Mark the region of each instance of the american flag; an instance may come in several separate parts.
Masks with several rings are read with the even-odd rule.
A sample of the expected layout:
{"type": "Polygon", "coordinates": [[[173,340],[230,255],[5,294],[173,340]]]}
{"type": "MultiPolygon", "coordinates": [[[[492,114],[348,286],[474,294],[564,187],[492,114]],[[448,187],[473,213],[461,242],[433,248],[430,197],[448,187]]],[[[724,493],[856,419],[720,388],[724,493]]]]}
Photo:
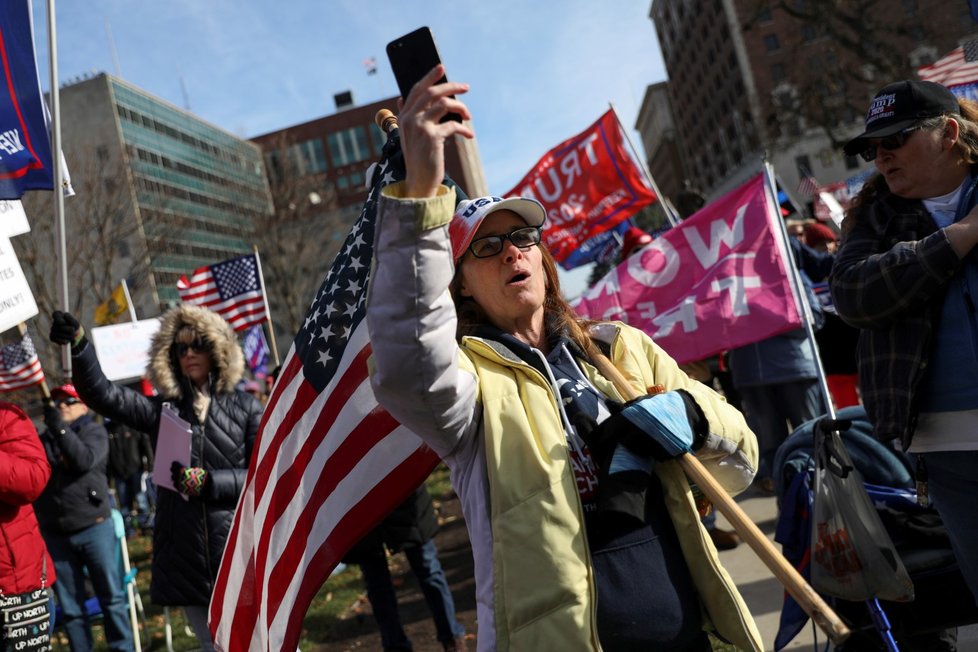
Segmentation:
{"type": "Polygon", "coordinates": [[[177,289],[182,302],[202,306],[221,315],[232,327],[235,331],[242,331],[250,326],[264,322],[267,315],[264,297],[261,289],[259,261],[256,254],[251,254],[196,269],[189,279],[184,275],[177,281],[177,289]]]}
{"type": "Polygon", "coordinates": [[[44,379],[43,371],[31,339],[25,332],[21,341],[3,346],[0,350],[0,392],[7,392],[41,383],[44,379]]]}
{"type": "Polygon", "coordinates": [[[918,74],[922,80],[936,82],[950,88],[954,86],[963,85],[978,82],[978,39],[971,39],[934,63],[918,69],[918,74]]]}
{"type": "Polygon", "coordinates": [[[797,189],[798,194],[807,197],[814,195],[818,192],[820,185],[817,179],[811,174],[804,174],[799,181],[797,189]]]}
{"type": "Polygon", "coordinates": [[[287,650],[297,649],[304,615],[317,592],[347,550],[423,482],[438,461],[434,453],[376,404],[368,379],[369,338],[364,318],[377,204],[381,187],[404,176],[396,130],[388,139],[381,161],[372,169],[370,193],[353,228],[336,257],[287,356],[263,416],[243,493],[239,501],[210,605],[210,626],[218,649],[225,652],[287,650]]]}

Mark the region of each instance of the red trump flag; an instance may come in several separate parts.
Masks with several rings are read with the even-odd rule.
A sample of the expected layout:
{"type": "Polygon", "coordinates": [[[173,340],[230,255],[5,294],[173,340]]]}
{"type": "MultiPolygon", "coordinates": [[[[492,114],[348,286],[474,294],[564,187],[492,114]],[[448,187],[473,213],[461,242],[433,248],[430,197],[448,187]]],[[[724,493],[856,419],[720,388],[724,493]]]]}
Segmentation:
{"type": "Polygon", "coordinates": [[[656,195],[629,154],[615,112],[611,109],[585,131],[561,143],[544,155],[534,167],[506,196],[520,196],[534,198],[545,206],[548,218],[543,235],[544,240],[558,262],[567,269],[588,261],[575,259],[574,253],[589,239],[613,228],[656,200],[656,195]]]}

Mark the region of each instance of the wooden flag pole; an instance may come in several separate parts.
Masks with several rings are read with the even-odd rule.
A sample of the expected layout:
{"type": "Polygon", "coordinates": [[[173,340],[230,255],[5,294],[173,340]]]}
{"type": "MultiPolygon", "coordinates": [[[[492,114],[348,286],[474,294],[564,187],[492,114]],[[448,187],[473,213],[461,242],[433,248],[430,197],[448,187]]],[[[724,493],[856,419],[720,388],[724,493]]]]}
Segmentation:
{"type": "Polygon", "coordinates": [[[277,367],[281,364],[270,310],[268,302],[267,294],[257,245],[253,245],[253,249],[256,261],[259,281],[260,285],[269,333],[269,337],[274,361],[274,366],[277,367]]]}
{"type": "MultiPolygon", "coordinates": [[[[677,460],[685,473],[713,503],[779,581],[804,610],[835,644],[839,644],[848,638],[851,632],[841,619],[783,556],[694,455],[687,453],[677,460]]],[[[600,373],[612,381],[625,398],[629,400],[642,396],[606,356],[598,353],[594,361],[600,373]]]]}

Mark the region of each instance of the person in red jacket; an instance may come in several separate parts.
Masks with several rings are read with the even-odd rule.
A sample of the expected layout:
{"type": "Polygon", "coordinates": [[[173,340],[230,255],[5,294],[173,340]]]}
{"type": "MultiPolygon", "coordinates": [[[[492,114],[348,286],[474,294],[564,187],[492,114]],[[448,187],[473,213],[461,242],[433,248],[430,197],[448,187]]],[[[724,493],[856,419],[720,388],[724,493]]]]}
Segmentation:
{"type": "Polygon", "coordinates": [[[32,505],[47,484],[51,470],[36,430],[27,415],[14,404],[0,402],[0,612],[11,616],[0,618],[0,649],[26,651],[48,649],[50,633],[48,588],[56,579],[54,566],[41,535],[32,505]]]}

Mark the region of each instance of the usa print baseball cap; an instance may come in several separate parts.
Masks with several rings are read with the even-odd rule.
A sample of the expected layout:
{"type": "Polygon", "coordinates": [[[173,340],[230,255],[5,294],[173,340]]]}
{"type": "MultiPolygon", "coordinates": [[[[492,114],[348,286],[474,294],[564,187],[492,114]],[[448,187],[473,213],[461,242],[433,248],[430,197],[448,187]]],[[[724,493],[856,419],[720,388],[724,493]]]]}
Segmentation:
{"type": "Polygon", "coordinates": [[[460,202],[449,225],[449,233],[452,246],[453,260],[457,263],[467,250],[483,220],[490,214],[499,210],[509,210],[520,216],[528,226],[541,227],[546,220],[546,212],[541,203],[533,199],[519,197],[507,198],[487,196],[460,202]]]}

